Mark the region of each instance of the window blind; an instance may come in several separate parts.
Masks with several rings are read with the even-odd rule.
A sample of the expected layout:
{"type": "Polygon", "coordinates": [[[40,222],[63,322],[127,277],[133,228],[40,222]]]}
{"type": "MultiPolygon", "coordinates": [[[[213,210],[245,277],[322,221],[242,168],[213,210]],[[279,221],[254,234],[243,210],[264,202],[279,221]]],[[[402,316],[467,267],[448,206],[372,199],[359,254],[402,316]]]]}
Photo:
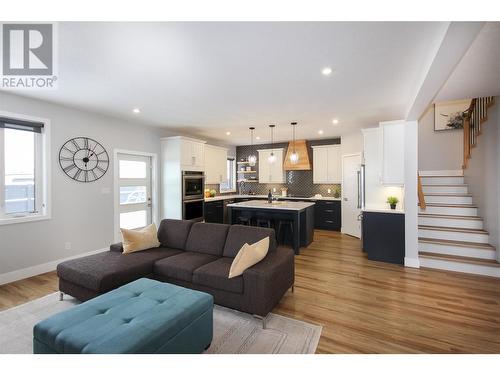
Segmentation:
{"type": "Polygon", "coordinates": [[[45,123],[14,119],[15,118],[0,117],[0,128],[9,129],[13,129],[33,132],[37,133],[41,133],[45,123]]]}

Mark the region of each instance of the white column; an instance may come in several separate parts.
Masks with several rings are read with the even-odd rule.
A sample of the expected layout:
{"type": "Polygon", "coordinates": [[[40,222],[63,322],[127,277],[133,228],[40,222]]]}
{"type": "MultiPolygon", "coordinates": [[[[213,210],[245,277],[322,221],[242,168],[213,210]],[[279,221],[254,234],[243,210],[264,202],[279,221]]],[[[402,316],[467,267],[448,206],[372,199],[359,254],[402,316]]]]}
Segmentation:
{"type": "Polygon", "coordinates": [[[418,159],[418,121],[407,121],[405,129],[405,143],[404,147],[405,153],[405,217],[405,256],[404,263],[406,267],[410,267],[419,268],[418,245],[418,204],[417,181],[418,159]]]}

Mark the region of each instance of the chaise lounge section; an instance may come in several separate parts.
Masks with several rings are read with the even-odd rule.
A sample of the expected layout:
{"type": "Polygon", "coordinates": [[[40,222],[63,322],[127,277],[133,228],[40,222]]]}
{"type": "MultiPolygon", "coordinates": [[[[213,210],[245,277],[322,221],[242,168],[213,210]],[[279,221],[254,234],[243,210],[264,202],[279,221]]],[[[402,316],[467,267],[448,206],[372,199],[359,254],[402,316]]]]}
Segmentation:
{"type": "Polygon", "coordinates": [[[262,317],[266,316],[294,283],[294,254],[292,249],[277,247],[274,229],[207,223],[194,223],[190,221],[164,219],[161,223],[158,232],[159,247],[128,254],[122,254],[123,249],[121,244],[110,245],[110,251],[61,263],[57,268],[60,291],[83,301],[90,299],[138,279],[146,277],[202,291],[211,294],[217,304],[262,317]],[[270,244],[267,256],[260,262],[246,270],[243,275],[229,279],[228,274],[233,260],[244,243],[254,243],[266,237],[270,237],[270,244]]]}

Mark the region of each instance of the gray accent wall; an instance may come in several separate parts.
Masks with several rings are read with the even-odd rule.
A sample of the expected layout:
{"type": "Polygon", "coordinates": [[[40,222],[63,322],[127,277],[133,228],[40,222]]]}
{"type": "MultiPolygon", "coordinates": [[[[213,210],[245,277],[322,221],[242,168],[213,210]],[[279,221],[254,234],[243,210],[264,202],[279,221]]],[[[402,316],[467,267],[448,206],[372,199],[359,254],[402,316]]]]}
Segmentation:
{"type": "Polygon", "coordinates": [[[418,123],[418,170],[458,170],[462,168],[463,140],[463,130],[457,130],[434,131],[434,107],[432,104],[421,117],[418,123]]]}
{"type": "Polygon", "coordinates": [[[495,97],[495,103],[488,109],[488,120],[483,124],[481,129],[482,133],[478,136],[476,147],[472,148],[468,168],[464,170],[465,181],[469,186],[470,191],[473,195],[474,202],[478,207],[479,215],[484,218],[485,229],[490,233],[490,244],[496,247],[497,251],[497,260],[500,261],[500,222],[499,218],[500,208],[500,200],[499,196],[500,188],[500,97],[495,97]]]}

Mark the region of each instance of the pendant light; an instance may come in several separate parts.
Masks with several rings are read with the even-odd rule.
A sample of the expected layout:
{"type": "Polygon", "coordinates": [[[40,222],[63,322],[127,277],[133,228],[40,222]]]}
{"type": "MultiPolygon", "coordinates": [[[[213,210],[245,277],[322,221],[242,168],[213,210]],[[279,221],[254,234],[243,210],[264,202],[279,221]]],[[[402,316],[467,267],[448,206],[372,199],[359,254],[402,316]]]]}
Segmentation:
{"type": "Polygon", "coordinates": [[[293,164],[297,164],[299,160],[299,156],[297,152],[296,153],[295,144],[296,139],[295,136],[295,128],[297,124],[297,122],[292,122],[291,125],[292,125],[293,143],[293,147],[292,152],[290,155],[290,162],[293,164]]]}
{"type": "MultiPolygon", "coordinates": [[[[271,135],[271,145],[273,149],[274,147],[274,129],[275,125],[271,124],[270,126],[269,124],[271,135]]],[[[271,150],[271,153],[268,158],[268,162],[271,164],[272,164],[276,161],[276,157],[274,154],[274,150],[271,150]]]]}
{"type": "Polygon", "coordinates": [[[253,142],[254,134],[255,127],[250,127],[251,135],[251,147],[249,157],[248,155],[247,160],[250,166],[255,166],[257,161],[257,157],[254,152],[253,142]]]}

